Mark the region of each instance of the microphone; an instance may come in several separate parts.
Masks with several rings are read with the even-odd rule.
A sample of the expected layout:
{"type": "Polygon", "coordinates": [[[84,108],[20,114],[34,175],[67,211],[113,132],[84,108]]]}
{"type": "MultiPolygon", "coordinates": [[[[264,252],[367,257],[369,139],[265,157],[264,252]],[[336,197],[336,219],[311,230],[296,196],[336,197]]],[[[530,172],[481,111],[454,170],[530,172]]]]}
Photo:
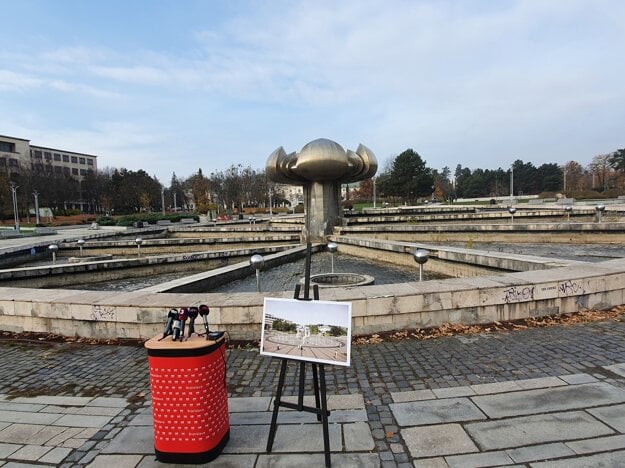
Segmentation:
{"type": "Polygon", "coordinates": [[[193,306],[188,309],[189,320],[188,335],[189,339],[194,332],[195,334],[195,327],[194,329],[195,321],[199,313],[199,311],[198,307],[193,306]]]}
{"type": "Polygon", "coordinates": [[[183,307],[184,308],[180,308],[178,316],[178,320],[180,321],[180,336],[179,334],[180,341],[183,341],[184,337],[185,326],[185,322],[188,317],[188,309],[183,307]]]}
{"type": "Polygon", "coordinates": [[[199,314],[202,318],[206,336],[208,340],[209,326],[207,318],[209,314],[210,311],[208,306],[204,304],[203,304],[199,306],[199,314]]]}
{"type": "Polygon", "coordinates": [[[159,340],[159,341],[172,334],[173,332],[173,327],[174,321],[178,316],[178,311],[175,309],[170,309],[169,313],[168,311],[167,319],[163,335],[159,340]]]}
{"type": "Polygon", "coordinates": [[[179,318],[181,314],[177,313],[179,314],[176,314],[176,317],[173,322],[173,327],[172,340],[175,341],[180,337],[181,331],[181,322],[179,318]]]}

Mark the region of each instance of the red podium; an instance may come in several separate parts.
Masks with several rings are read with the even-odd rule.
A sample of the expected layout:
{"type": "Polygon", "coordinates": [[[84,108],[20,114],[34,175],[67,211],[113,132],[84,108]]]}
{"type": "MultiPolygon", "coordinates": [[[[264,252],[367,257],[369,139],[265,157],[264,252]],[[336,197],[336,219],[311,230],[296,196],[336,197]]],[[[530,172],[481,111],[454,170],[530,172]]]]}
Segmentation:
{"type": "Polygon", "coordinates": [[[194,335],[185,342],[173,342],[170,335],[161,341],[156,336],[145,343],[148,355],[152,401],[154,430],[154,446],[157,460],[168,463],[205,463],[214,459],[219,455],[229,440],[229,423],[226,372],[225,339],[212,341],[194,335]]]}

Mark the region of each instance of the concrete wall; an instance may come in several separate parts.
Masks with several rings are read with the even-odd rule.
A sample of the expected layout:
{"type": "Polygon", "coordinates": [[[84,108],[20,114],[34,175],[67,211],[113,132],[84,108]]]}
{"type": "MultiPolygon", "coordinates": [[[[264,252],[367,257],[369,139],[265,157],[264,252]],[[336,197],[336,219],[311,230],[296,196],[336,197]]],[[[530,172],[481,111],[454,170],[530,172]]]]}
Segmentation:
{"type": "MultiPolygon", "coordinates": [[[[544,270],[468,278],[336,289],[323,289],[322,300],[351,301],[353,306],[353,334],[363,334],[404,328],[431,327],[448,322],[481,323],[579,311],[588,308],[606,308],[624,303],[625,285],[625,260],[619,259],[604,262],[544,270]]],[[[50,332],[63,335],[105,338],[116,337],[149,338],[162,332],[166,311],[172,307],[208,304],[211,309],[209,320],[212,329],[227,330],[233,339],[259,340],[263,296],[291,298],[292,293],[184,294],[141,292],[105,292],[0,288],[0,330],[50,332]]]]}
{"type": "Polygon", "coordinates": [[[369,225],[335,228],[335,234],[393,240],[419,242],[464,242],[468,244],[485,240],[491,242],[546,243],[617,244],[625,242],[625,222],[581,223],[518,223],[513,224],[449,224],[429,225],[425,224],[413,225],[387,225],[381,226],[369,225]]]}
{"type": "Polygon", "coordinates": [[[281,251],[292,247],[290,244],[281,246],[266,246],[244,249],[217,251],[205,251],[192,253],[151,256],[143,256],[131,259],[123,259],[51,265],[39,267],[29,267],[0,270],[0,284],[4,286],[17,286],[47,288],[61,287],[76,284],[108,281],[185,271],[205,271],[239,262],[243,259],[248,260],[250,256],[256,253],[267,254],[281,251]]]}

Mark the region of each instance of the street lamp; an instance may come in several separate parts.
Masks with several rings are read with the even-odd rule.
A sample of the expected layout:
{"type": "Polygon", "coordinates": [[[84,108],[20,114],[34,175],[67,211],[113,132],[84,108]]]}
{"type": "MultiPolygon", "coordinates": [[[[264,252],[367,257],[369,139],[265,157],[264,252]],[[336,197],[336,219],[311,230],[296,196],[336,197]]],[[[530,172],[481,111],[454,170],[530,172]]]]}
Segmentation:
{"type": "Polygon", "coordinates": [[[136,246],[137,244],[138,253],[138,257],[140,257],[140,252],[141,244],[143,243],[143,239],[141,237],[137,237],[135,240],[136,246]]]}
{"type": "Polygon", "coordinates": [[[174,205],[174,212],[177,213],[177,196],[176,192],[173,193],[174,205]]]}
{"type": "Polygon", "coordinates": [[[429,257],[429,251],[424,249],[417,249],[413,255],[415,261],[419,266],[419,282],[423,281],[423,274],[424,264],[428,261],[429,257]]]}
{"type": "Polygon", "coordinates": [[[510,213],[511,217],[511,224],[515,223],[514,222],[514,214],[516,213],[517,209],[511,206],[512,207],[508,207],[508,212],[510,213]]]}
{"type": "Polygon", "coordinates": [[[20,223],[18,211],[17,198],[17,189],[20,187],[15,184],[15,182],[11,182],[10,185],[12,196],[13,208],[14,214],[15,230],[19,232],[20,230],[20,223]]]}
{"type": "Polygon", "coordinates": [[[35,202],[36,225],[36,226],[40,224],[39,204],[38,201],[39,192],[36,190],[34,190],[33,193],[34,198],[35,202]]]}
{"type": "Polygon", "coordinates": [[[58,245],[54,244],[52,244],[48,247],[52,254],[53,264],[56,264],[56,252],[57,252],[59,248],[58,245]]]}
{"type": "Polygon", "coordinates": [[[373,207],[375,210],[376,206],[376,178],[372,178],[373,186],[373,207]]]}
{"type": "Polygon", "coordinates": [[[600,204],[595,207],[598,217],[598,222],[602,222],[602,215],[606,208],[605,205],[601,204],[600,204]]]}
{"type": "Polygon", "coordinates": [[[83,247],[85,243],[85,240],[81,238],[82,239],[77,240],[77,243],[79,247],[80,251],[80,257],[84,256],[83,255],[83,247]]]}
{"type": "Polygon", "coordinates": [[[513,175],[514,165],[511,166],[510,179],[510,197],[511,203],[513,203],[514,197],[514,193],[513,184],[514,180],[513,179],[513,175]]]}
{"type": "Polygon", "coordinates": [[[261,255],[257,254],[254,254],[250,259],[250,264],[255,270],[256,274],[256,278],[257,292],[261,293],[260,280],[260,270],[264,265],[264,259],[261,255]]]}
{"type": "Polygon", "coordinates": [[[334,258],[336,251],[337,253],[338,248],[337,244],[333,242],[331,242],[327,244],[327,249],[331,254],[331,273],[334,273],[334,258]]]}
{"type": "Polygon", "coordinates": [[[162,214],[164,215],[166,214],[165,209],[165,188],[163,187],[161,187],[161,196],[162,210],[162,214]]]}

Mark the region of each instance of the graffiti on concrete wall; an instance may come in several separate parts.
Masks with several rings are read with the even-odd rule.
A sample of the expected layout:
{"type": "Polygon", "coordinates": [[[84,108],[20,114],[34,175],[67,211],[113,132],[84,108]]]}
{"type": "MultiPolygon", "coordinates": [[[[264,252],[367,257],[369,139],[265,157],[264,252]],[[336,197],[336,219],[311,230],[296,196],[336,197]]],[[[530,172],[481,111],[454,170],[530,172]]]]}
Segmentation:
{"type": "Polygon", "coordinates": [[[504,290],[504,294],[503,301],[506,303],[514,303],[528,301],[534,299],[535,286],[528,286],[522,287],[512,286],[504,290]]]}
{"type": "Polygon", "coordinates": [[[116,320],[116,308],[111,306],[105,307],[98,305],[92,305],[91,319],[97,321],[112,321],[116,320]]]}
{"type": "Polygon", "coordinates": [[[569,295],[584,294],[585,292],[583,284],[572,280],[567,280],[567,281],[560,283],[558,287],[559,291],[562,295],[569,295]]]}

